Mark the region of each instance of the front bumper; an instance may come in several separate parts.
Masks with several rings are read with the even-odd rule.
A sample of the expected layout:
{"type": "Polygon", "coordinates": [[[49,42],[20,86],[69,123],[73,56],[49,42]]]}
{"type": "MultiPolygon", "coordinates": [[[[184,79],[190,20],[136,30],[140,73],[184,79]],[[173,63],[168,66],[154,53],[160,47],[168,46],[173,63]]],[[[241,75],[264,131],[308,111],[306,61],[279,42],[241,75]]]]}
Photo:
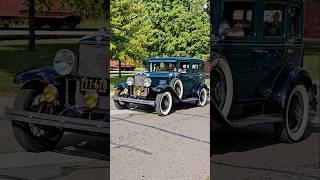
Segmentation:
{"type": "Polygon", "coordinates": [[[146,100],[138,99],[131,98],[119,97],[114,96],[111,98],[115,101],[126,102],[128,103],[141,104],[152,106],[154,107],[155,105],[155,101],[146,100]]]}
{"type": "Polygon", "coordinates": [[[5,113],[6,119],[13,121],[17,121],[31,123],[44,125],[62,128],[66,129],[83,131],[90,132],[105,134],[109,134],[110,123],[105,121],[88,120],[86,119],[76,118],[61,116],[52,115],[40,113],[25,111],[20,111],[6,108],[5,113]]]}

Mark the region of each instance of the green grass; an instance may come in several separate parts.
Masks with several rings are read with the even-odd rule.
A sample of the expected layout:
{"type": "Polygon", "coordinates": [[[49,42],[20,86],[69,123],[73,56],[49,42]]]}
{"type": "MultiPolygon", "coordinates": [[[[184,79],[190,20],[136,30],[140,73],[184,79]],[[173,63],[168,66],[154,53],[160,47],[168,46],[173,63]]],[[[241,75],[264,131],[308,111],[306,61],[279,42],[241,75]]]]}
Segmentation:
{"type": "Polygon", "coordinates": [[[320,46],[308,46],[305,48],[304,57],[304,67],[310,74],[313,81],[320,81],[320,46]]]}
{"type": "Polygon", "coordinates": [[[0,95],[9,95],[15,93],[19,90],[19,85],[13,84],[13,79],[15,74],[29,68],[32,68],[44,66],[51,66],[55,54],[59,49],[64,48],[70,49],[76,52],[77,46],[77,40],[40,40],[36,41],[36,52],[30,52],[26,51],[27,43],[29,42],[21,40],[22,41],[1,41],[0,44],[0,95]]]}

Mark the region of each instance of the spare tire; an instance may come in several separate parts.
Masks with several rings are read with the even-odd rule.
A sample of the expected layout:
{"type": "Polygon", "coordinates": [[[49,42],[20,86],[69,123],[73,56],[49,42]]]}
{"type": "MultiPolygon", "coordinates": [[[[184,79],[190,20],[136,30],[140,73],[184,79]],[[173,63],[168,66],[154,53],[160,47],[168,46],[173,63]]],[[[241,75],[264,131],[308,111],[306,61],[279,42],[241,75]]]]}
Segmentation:
{"type": "Polygon", "coordinates": [[[213,77],[211,97],[214,103],[215,102],[216,103],[223,116],[226,117],[228,116],[232,104],[233,96],[233,80],[231,70],[228,64],[225,59],[219,58],[215,58],[211,64],[211,76],[213,77]]]}
{"type": "Polygon", "coordinates": [[[175,78],[170,81],[170,85],[176,93],[179,98],[181,99],[183,95],[183,91],[184,91],[183,85],[181,80],[177,78],[175,78]]]}

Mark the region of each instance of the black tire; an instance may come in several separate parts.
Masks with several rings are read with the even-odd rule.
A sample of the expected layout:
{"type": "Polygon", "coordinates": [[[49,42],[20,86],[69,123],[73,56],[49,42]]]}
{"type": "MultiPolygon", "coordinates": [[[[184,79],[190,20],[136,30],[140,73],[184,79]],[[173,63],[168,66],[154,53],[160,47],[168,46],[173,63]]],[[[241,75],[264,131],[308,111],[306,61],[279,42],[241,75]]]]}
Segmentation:
{"type": "Polygon", "coordinates": [[[299,141],[303,136],[304,135],[308,120],[309,108],[309,101],[308,92],[305,86],[300,84],[297,84],[292,90],[287,98],[283,116],[285,118],[284,119],[283,123],[278,123],[274,124],[275,132],[280,141],[288,143],[293,143],[299,141]]]}
{"type": "Polygon", "coordinates": [[[208,93],[207,89],[203,87],[200,91],[198,97],[197,106],[199,107],[203,107],[207,104],[208,98],[208,93]]]}
{"type": "Polygon", "coordinates": [[[172,109],[173,103],[173,99],[171,93],[168,91],[166,91],[157,95],[155,103],[155,107],[156,111],[159,116],[164,116],[169,115],[172,109]]]}
{"type": "MultiPolygon", "coordinates": [[[[116,108],[120,110],[127,109],[128,109],[128,108],[130,104],[126,102],[122,102],[114,100],[114,104],[116,108]]],[[[116,97],[120,96],[121,90],[116,90],[114,94],[115,98],[116,97]]]]}
{"type": "Polygon", "coordinates": [[[183,98],[183,90],[184,92],[183,84],[181,80],[177,78],[173,78],[170,82],[170,84],[169,84],[173,89],[181,100],[182,96],[183,98]]]}
{"type": "MultiPolygon", "coordinates": [[[[54,127],[44,126],[40,126],[43,127],[41,128],[46,130],[47,135],[45,136],[39,136],[41,137],[36,136],[31,132],[30,125],[29,123],[20,122],[16,121],[12,121],[12,124],[13,132],[18,143],[26,150],[32,152],[39,152],[51,150],[53,149],[63,136],[63,131],[60,129],[54,127]]],[[[29,110],[31,105],[33,101],[39,94],[40,93],[36,90],[32,89],[22,89],[17,95],[14,102],[13,109],[27,111],[29,110]]]]}

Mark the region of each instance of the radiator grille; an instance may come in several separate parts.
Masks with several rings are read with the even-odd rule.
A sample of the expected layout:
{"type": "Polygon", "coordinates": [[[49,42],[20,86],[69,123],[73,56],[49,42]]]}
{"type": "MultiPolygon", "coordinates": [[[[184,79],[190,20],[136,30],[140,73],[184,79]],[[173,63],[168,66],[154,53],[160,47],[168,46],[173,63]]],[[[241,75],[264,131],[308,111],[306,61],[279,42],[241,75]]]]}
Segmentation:
{"type": "Polygon", "coordinates": [[[78,71],[77,74],[79,76],[91,77],[100,78],[106,78],[107,76],[107,69],[108,71],[107,65],[108,61],[107,56],[107,49],[108,51],[107,45],[103,45],[97,46],[94,44],[80,44],[79,53],[78,71]]]}
{"type": "Polygon", "coordinates": [[[147,78],[144,76],[136,75],[135,78],[134,85],[137,86],[144,86],[144,80],[147,78]]]}

